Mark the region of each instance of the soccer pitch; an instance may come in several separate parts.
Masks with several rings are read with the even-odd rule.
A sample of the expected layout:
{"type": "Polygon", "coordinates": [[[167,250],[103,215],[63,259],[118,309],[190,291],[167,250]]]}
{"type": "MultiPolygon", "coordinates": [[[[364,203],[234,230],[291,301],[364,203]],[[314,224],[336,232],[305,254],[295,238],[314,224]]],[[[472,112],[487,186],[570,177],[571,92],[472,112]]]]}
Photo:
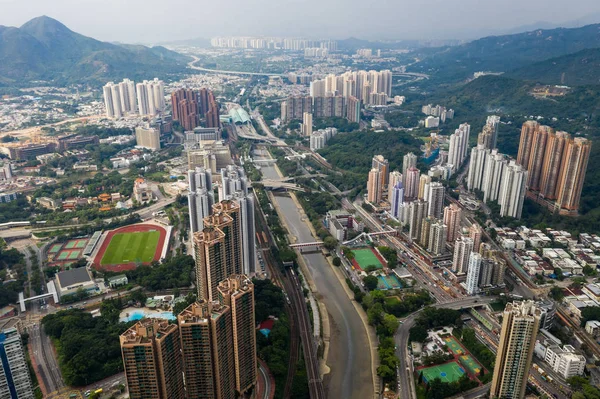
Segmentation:
{"type": "Polygon", "coordinates": [[[154,257],[160,236],[160,232],[156,231],[147,231],[143,232],[132,232],[115,234],[112,238],[101,260],[101,265],[120,264],[135,262],[147,263],[152,261],[154,257]]]}
{"type": "Polygon", "coordinates": [[[369,247],[365,249],[356,249],[352,251],[354,253],[355,259],[361,269],[363,270],[369,266],[372,265],[379,269],[383,268],[383,265],[374,253],[369,247]]]}

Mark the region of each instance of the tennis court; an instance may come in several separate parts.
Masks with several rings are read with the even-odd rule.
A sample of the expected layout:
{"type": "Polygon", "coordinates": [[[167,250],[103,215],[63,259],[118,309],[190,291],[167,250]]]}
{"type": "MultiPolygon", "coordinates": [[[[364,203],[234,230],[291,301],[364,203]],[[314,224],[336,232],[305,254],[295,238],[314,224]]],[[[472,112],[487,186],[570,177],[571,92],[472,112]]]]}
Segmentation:
{"type": "Polygon", "coordinates": [[[68,257],[69,260],[78,259],[80,254],[80,251],[76,250],[72,250],[74,251],[71,251],[68,257]]]}
{"type": "Polygon", "coordinates": [[[481,370],[481,366],[469,355],[464,355],[459,357],[459,360],[462,365],[468,370],[471,375],[475,375],[475,376],[479,375],[479,374],[481,370]]]}
{"type": "Polygon", "coordinates": [[[58,255],[57,260],[67,260],[68,255],[69,257],[69,252],[67,251],[63,251],[58,255]]]}
{"type": "Polygon", "coordinates": [[[55,253],[59,252],[62,247],[62,244],[53,244],[49,251],[51,253],[55,253]]]}
{"type": "Polygon", "coordinates": [[[358,265],[361,270],[363,270],[369,266],[373,265],[378,269],[382,269],[383,265],[371,248],[364,248],[362,249],[356,249],[352,251],[354,253],[355,261],[358,265]]]}
{"type": "Polygon", "coordinates": [[[75,248],[79,249],[84,248],[87,244],[87,240],[77,240],[77,242],[75,246],[75,248]]]}
{"type": "Polygon", "coordinates": [[[75,247],[76,243],[76,241],[71,240],[70,242],[69,240],[65,246],[65,249],[71,249],[75,247]]]}
{"type": "Polygon", "coordinates": [[[444,340],[446,344],[452,352],[456,355],[462,355],[466,352],[463,348],[454,337],[450,336],[444,338],[444,340]]]}
{"type": "Polygon", "coordinates": [[[459,365],[456,361],[452,362],[421,369],[422,370],[418,370],[423,373],[423,378],[426,383],[433,380],[436,378],[440,378],[442,382],[446,382],[448,383],[458,381],[465,372],[459,365]]]}
{"type": "Polygon", "coordinates": [[[394,289],[402,288],[402,286],[398,279],[394,276],[378,276],[378,286],[377,288],[381,290],[394,289]]]}

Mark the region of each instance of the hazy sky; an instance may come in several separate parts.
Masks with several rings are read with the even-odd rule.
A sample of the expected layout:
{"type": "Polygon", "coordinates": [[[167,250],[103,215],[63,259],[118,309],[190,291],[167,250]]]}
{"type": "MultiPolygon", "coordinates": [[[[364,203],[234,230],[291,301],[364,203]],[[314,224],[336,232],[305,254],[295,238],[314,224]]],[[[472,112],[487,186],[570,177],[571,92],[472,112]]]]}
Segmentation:
{"type": "Polygon", "coordinates": [[[267,35],[316,37],[341,39],[352,36],[369,39],[431,39],[472,38],[517,27],[526,26],[542,21],[558,24],[569,22],[581,23],[600,22],[600,0],[334,0],[108,0],[0,0],[0,25],[18,26],[36,16],[47,15],[62,22],[74,31],[106,41],[139,42],[149,43],[218,35],[267,35]]]}

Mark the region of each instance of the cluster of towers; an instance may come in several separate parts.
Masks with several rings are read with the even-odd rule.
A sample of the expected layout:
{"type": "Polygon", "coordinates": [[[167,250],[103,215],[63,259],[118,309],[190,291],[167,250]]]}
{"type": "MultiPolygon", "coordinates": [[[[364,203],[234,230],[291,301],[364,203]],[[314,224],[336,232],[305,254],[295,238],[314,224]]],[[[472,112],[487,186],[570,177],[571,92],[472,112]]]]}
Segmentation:
{"type": "Polygon", "coordinates": [[[103,88],[103,94],[107,117],[117,119],[129,114],[150,115],[154,115],[165,110],[165,103],[164,82],[156,78],[150,81],[146,80],[136,84],[129,79],[125,79],[121,82],[116,84],[112,82],[107,83],[103,88]]]}
{"type": "Polygon", "coordinates": [[[202,119],[206,128],[218,128],[220,125],[220,118],[219,107],[211,90],[203,88],[198,91],[190,89],[178,89],[171,94],[173,114],[173,120],[179,122],[185,131],[190,131],[199,126],[202,119]]]}

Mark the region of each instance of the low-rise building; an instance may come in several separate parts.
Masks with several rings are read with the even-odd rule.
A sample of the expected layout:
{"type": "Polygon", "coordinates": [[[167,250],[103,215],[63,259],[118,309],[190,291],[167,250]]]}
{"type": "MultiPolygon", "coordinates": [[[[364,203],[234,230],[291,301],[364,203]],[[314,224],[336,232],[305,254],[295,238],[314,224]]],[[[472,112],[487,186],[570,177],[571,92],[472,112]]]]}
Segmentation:
{"type": "Polygon", "coordinates": [[[600,321],[594,320],[590,320],[586,322],[585,328],[586,332],[595,338],[599,336],[600,336],[600,321]]]}
{"type": "Polygon", "coordinates": [[[88,292],[97,290],[96,285],[89,271],[86,267],[81,267],[57,273],[55,279],[57,292],[60,297],[73,294],[81,289],[88,292]]]}
{"type": "Polygon", "coordinates": [[[41,206],[48,209],[53,210],[54,210],[58,209],[62,207],[62,201],[48,197],[41,197],[37,199],[37,203],[41,206]]]}
{"type": "Polygon", "coordinates": [[[586,360],[584,356],[575,353],[575,347],[568,345],[563,346],[563,348],[557,345],[550,345],[546,351],[545,360],[552,368],[556,372],[566,379],[574,376],[583,374],[585,368],[586,360]]]}
{"type": "Polygon", "coordinates": [[[114,288],[128,284],[128,279],[126,275],[125,274],[121,274],[121,275],[114,276],[107,279],[108,285],[112,288],[114,288]]]}

